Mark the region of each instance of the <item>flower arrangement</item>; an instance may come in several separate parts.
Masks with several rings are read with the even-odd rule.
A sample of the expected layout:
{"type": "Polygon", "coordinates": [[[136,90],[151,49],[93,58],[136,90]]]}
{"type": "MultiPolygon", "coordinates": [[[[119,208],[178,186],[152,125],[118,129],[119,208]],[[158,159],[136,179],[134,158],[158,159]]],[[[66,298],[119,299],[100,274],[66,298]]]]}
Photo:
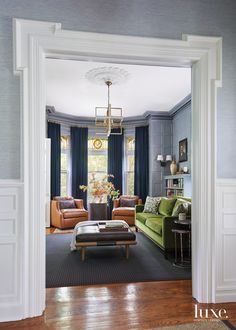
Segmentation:
{"type": "Polygon", "coordinates": [[[106,198],[108,197],[114,199],[118,198],[119,194],[119,190],[115,190],[114,184],[110,181],[109,182],[109,178],[114,178],[114,175],[110,174],[109,175],[105,175],[101,180],[96,179],[96,174],[92,172],[91,178],[89,181],[88,186],[82,185],[80,185],[80,189],[84,191],[82,192],[88,191],[89,195],[93,196],[93,203],[97,202],[99,203],[106,202],[106,198]]]}

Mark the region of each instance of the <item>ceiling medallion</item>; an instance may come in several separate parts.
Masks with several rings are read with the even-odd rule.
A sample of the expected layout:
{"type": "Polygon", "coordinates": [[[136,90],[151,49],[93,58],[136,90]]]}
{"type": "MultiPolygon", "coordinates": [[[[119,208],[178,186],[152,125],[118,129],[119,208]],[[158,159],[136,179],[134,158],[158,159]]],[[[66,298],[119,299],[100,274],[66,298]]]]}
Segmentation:
{"type": "Polygon", "coordinates": [[[107,107],[95,107],[95,126],[105,129],[105,133],[108,137],[111,135],[122,135],[122,123],[123,119],[122,112],[122,108],[117,108],[111,107],[110,98],[110,88],[112,84],[118,84],[123,83],[127,80],[129,75],[127,71],[116,67],[101,67],[90,70],[86,75],[86,78],[90,81],[97,84],[106,84],[108,91],[108,102],[107,107]]]}
{"type": "Polygon", "coordinates": [[[85,76],[90,82],[100,85],[102,85],[108,81],[111,81],[113,85],[118,84],[120,84],[126,82],[129,76],[129,74],[126,70],[118,68],[119,67],[98,67],[100,68],[95,68],[87,72],[85,76]]]}

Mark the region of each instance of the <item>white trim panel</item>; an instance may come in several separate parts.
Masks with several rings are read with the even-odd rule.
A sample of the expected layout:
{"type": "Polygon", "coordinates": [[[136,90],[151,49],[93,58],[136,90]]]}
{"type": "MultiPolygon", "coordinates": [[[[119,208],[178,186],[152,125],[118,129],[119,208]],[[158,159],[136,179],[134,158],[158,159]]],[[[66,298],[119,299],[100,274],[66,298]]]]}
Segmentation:
{"type": "Polygon", "coordinates": [[[21,318],[24,313],[23,298],[23,266],[24,259],[22,254],[23,250],[24,234],[24,226],[22,212],[22,206],[23,202],[22,198],[23,194],[23,184],[18,182],[11,181],[1,182],[0,183],[0,258],[1,262],[0,281],[0,321],[12,320],[21,318]]]}
{"type": "Polygon", "coordinates": [[[236,179],[218,179],[216,185],[216,256],[217,254],[216,263],[216,272],[217,276],[216,285],[216,302],[236,302],[236,266],[235,262],[236,240],[236,179]]]}

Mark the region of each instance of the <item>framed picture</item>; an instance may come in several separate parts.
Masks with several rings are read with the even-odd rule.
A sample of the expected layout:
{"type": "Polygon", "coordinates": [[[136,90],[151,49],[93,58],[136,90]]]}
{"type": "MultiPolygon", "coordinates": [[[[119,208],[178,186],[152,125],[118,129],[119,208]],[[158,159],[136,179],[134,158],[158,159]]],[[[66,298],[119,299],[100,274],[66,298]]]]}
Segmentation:
{"type": "Polygon", "coordinates": [[[179,142],[179,162],[182,162],[187,161],[187,138],[184,139],[180,141],[179,142]]]}

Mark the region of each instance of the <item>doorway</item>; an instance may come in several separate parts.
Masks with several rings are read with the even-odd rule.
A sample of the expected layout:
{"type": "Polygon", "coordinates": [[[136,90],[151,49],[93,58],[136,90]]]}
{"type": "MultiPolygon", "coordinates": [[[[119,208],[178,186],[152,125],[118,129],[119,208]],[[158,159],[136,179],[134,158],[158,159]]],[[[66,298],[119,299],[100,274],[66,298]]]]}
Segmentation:
{"type": "Polygon", "coordinates": [[[193,208],[192,213],[193,226],[192,230],[193,260],[193,297],[200,302],[214,302],[215,298],[214,273],[214,238],[215,190],[215,121],[217,88],[221,82],[221,38],[184,36],[182,40],[170,40],[124,36],[108,35],[62,30],[60,24],[44,22],[36,22],[24,20],[15,20],[15,71],[21,75],[21,82],[23,95],[22,99],[24,156],[22,162],[24,189],[24,219],[25,233],[23,238],[26,243],[21,256],[25,274],[29,274],[29,281],[23,283],[24,301],[25,306],[24,317],[40,315],[45,307],[45,251],[44,232],[45,208],[44,204],[45,192],[44,175],[45,99],[45,57],[57,58],[104,61],[111,63],[125,63],[187,67],[192,67],[192,117],[193,125],[192,140],[194,145],[192,159],[193,208]],[[30,252],[25,254],[27,247],[30,252]]]}

